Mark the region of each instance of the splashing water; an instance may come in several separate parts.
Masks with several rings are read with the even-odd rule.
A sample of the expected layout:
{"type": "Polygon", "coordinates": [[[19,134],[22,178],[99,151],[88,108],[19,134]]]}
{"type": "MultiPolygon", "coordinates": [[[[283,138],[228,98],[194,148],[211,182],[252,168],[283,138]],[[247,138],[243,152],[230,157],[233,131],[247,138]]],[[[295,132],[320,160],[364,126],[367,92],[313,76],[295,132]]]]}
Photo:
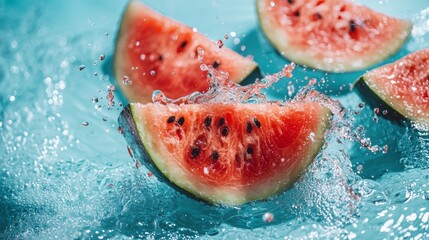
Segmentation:
{"type": "MultiPolygon", "coordinates": [[[[209,206],[189,198],[159,182],[142,166],[136,167],[128,154],[127,147],[116,124],[116,119],[121,109],[119,104],[109,106],[109,101],[123,102],[120,92],[106,89],[113,81],[112,73],[105,69],[111,55],[114,29],[96,28],[103,22],[94,20],[87,24],[90,30],[71,35],[64,35],[65,30],[53,31],[46,27],[47,20],[40,19],[46,8],[42,6],[22,12],[15,9],[29,4],[25,1],[0,1],[1,34],[0,43],[0,193],[0,239],[95,239],[114,238],[183,239],[206,238],[232,239],[239,238],[268,239],[361,238],[365,239],[384,238],[428,238],[429,222],[429,193],[428,132],[413,124],[403,128],[390,123],[381,116],[384,109],[375,110],[366,105],[361,108],[357,105],[363,101],[353,92],[332,99],[315,92],[312,83],[303,89],[295,86],[296,96],[289,101],[317,101],[330,107],[335,117],[326,145],[306,174],[291,189],[268,201],[251,203],[240,207],[221,207],[209,206]],[[372,144],[389,145],[387,153],[368,151],[356,136],[362,139],[370,138],[372,144]],[[372,120],[375,115],[379,117],[378,123],[372,120]],[[378,169],[390,169],[380,173],[378,169]],[[79,71],[81,64],[86,67],[79,71]]],[[[237,86],[239,94],[219,101],[234,101],[263,102],[275,95],[287,95],[286,87],[274,93],[259,94],[261,90],[273,82],[285,82],[286,71],[261,80],[249,91],[250,86],[237,86]]],[[[228,79],[219,72],[213,72],[212,79],[228,79]]],[[[420,44],[428,34],[422,32],[418,37],[420,44]]],[[[222,81],[216,89],[231,88],[222,81]]],[[[185,100],[169,100],[161,97],[161,101],[178,103],[185,100]]],[[[219,100],[214,90],[209,101],[219,100]]],[[[195,93],[196,101],[208,100],[195,93]]],[[[240,30],[231,34],[231,38],[241,35],[240,30]]],[[[244,11],[248,8],[237,8],[233,11],[244,11]]],[[[384,1],[387,6],[395,1],[384,1]]],[[[248,11],[241,16],[252,16],[248,11]]],[[[298,78],[295,67],[293,78],[298,78]]],[[[252,46],[246,42],[247,50],[252,46]]],[[[425,26],[423,20],[418,26],[425,26]]],[[[365,140],[365,146],[372,146],[365,140]]]]}

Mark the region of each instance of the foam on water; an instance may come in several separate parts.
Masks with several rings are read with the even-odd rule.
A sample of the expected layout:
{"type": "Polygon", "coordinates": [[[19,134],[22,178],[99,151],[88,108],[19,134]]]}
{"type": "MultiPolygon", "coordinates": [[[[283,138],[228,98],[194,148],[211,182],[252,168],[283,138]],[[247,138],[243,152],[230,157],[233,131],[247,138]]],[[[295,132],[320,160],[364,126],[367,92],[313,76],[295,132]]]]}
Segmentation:
{"type": "MultiPolygon", "coordinates": [[[[226,207],[210,206],[186,197],[157,180],[143,167],[136,168],[128,154],[125,142],[117,129],[116,119],[121,109],[122,95],[112,87],[113,81],[108,62],[111,57],[113,37],[113,29],[97,29],[77,35],[51,34],[40,21],[41,9],[31,9],[23,13],[3,8],[0,0],[1,33],[0,44],[0,176],[0,239],[72,239],[114,238],[118,239],[137,238],[160,239],[229,238],[283,238],[287,239],[336,238],[385,238],[402,237],[429,238],[429,193],[428,132],[413,125],[402,127],[385,120],[380,114],[377,123],[373,120],[375,111],[368,106],[360,107],[361,99],[354,93],[345,94],[334,100],[315,93],[310,86],[300,91],[294,101],[318,101],[331,107],[336,117],[331,135],[327,137],[327,144],[302,179],[289,190],[267,201],[255,202],[239,207],[226,207]],[[367,151],[367,146],[382,146],[389,144],[388,153],[367,151]],[[358,139],[370,138],[374,145],[363,145],[358,139]],[[365,131],[357,131],[359,125],[365,126],[365,131]],[[267,222],[267,213],[274,219],[267,222]]],[[[252,101],[264,101],[269,95],[242,94],[243,98],[252,101]]],[[[284,88],[278,88],[285,97],[288,91],[284,88]]]]}

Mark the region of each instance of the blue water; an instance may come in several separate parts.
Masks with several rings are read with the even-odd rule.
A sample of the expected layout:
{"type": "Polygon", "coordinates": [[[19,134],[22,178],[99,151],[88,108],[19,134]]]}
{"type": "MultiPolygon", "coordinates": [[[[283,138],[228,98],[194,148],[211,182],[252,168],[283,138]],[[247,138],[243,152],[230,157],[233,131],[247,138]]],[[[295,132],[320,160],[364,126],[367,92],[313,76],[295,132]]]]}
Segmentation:
{"type": "MultiPolygon", "coordinates": [[[[286,192],[267,201],[253,203],[238,207],[209,206],[182,195],[149,175],[144,167],[137,168],[128,153],[125,141],[117,129],[117,118],[125,102],[118,90],[114,91],[114,106],[109,105],[107,97],[114,81],[109,63],[112,55],[118,23],[125,1],[47,1],[0,0],[0,239],[98,239],[111,238],[186,239],[203,238],[226,239],[309,239],[320,238],[361,239],[402,238],[429,239],[429,133],[412,125],[397,125],[381,117],[375,120],[373,110],[367,104],[362,110],[358,104],[364,101],[347,87],[363,72],[344,74],[329,74],[298,67],[294,73],[294,78],[282,80],[267,91],[268,98],[285,99],[290,80],[297,90],[307,83],[306,76],[319,78],[318,89],[339,101],[349,110],[355,132],[361,124],[373,145],[388,146],[388,153],[373,153],[354,141],[348,141],[340,131],[333,132],[329,143],[299,182],[286,192]],[[272,213],[275,220],[269,223],[262,220],[265,213],[272,213]]],[[[147,2],[150,6],[191,26],[213,39],[221,39],[226,34],[231,35],[226,45],[245,55],[252,54],[264,73],[272,73],[280,70],[287,61],[279,57],[265,39],[258,28],[253,1],[181,1],[180,5],[155,0],[147,2]]],[[[403,0],[366,1],[372,7],[395,16],[412,19],[415,25],[412,38],[390,61],[418,49],[429,47],[429,3],[422,0],[410,4],[403,0]]]]}

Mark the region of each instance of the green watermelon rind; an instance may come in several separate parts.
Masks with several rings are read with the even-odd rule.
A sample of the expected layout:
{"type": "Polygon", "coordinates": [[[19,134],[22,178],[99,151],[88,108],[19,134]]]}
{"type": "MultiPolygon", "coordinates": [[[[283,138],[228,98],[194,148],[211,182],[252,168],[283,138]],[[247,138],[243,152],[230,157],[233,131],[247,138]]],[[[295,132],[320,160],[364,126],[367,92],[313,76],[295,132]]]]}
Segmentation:
{"type": "MultiPolygon", "coordinates": [[[[122,131],[132,153],[132,156],[135,161],[139,161],[141,163],[159,180],[166,183],[170,186],[187,196],[192,198],[196,198],[196,196],[190,194],[186,191],[181,188],[168,179],[158,168],[153,160],[153,158],[150,153],[150,149],[147,149],[143,143],[134,117],[133,118],[132,108],[129,103],[123,110],[120,115],[118,119],[118,123],[122,130],[122,131]]],[[[202,198],[198,200],[203,200],[202,198]]]]}
{"type": "Polygon", "coordinates": [[[125,108],[120,117],[119,122],[124,131],[125,137],[131,148],[134,154],[134,158],[142,160],[145,166],[160,180],[167,183],[174,188],[178,190],[182,193],[195,199],[198,199],[210,204],[217,204],[238,205],[257,200],[264,200],[279,193],[292,186],[295,181],[305,172],[307,168],[316,157],[323,145],[324,141],[324,135],[329,127],[332,114],[329,110],[326,110],[326,116],[322,117],[321,119],[323,123],[319,124],[319,129],[315,134],[317,143],[313,144],[308,153],[307,158],[301,166],[300,168],[290,175],[286,186],[281,187],[275,191],[267,191],[270,192],[260,195],[255,195],[250,198],[240,195],[234,196],[235,192],[233,191],[229,192],[225,191],[220,194],[217,190],[217,196],[208,196],[200,193],[198,190],[191,187],[186,187],[184,180],[186,179],[179,179],[165,171],[161,171],[162,167],[157,159],[163,159],[152,147],[147,145],[150,141],[150,133],[145,132],[142,128],[142,124],[139,124],[135,116],[133,107],[139,104],[131,104],[125,108]],[[226,195],[233,195],[234,197],[228,196],[226,195]]]}
{"type": "Polygon", "coordinates": [[[385,43],[381,52],[383,55],[376,56],[375,54],[371,53],[367,55],[369,59],[364,59],[363,63],[360,67],[353,66],[352,61],[349,60],[354,58],[352,55],[348,61],[341,62],[325,63],[321,60],[315,58],[309,53],[299,50],[294,45],[288,45],[289,39],[294,37],[286,34],[276,28],[274,24],[266,17],[264,17],[265,5],[262,0],[256,0],[256,4],[259,26],[261,27],[262,31],[270,43],[281,56],[293,62],[324,71],[336,73],[357,71],[365,69],[386,59],[394,55],[405,43],[410,38],[412,27],[412,23],[408,20],[402,20],[404,35],[385,43]]]}

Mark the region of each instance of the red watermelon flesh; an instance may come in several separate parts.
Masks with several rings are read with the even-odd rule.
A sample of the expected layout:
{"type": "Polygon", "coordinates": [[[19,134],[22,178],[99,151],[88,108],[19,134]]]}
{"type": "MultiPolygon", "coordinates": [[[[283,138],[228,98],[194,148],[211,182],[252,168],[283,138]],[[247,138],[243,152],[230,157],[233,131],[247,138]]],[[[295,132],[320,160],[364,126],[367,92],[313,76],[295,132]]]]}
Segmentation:
{"type": "Polygon", "coordinates": [[[169,98],[177,98],[198,91],[202,92],[208,89],[207,71],[203,71],[200,67],[201,63],[198,58],[198,47],[204,50],[202,62],[219,70],[229,73],[229,79],[236,83],[240,82],[257,69],[257,63],[225,47],[220,47],[216,43],[211,41],[201,34],[193,31],[193,29],[167,17],[163,16],[137,1],[131,1],[128,6],[123,16],[116,44],[114,62],[115,76],[121,89],[130,102],[150,102],[153,91],[160,90],[169,98]]]}
{"type": "Polygon", "coordinates": [[[351,71],[363,69],[381,61],[396,52],[402,45],[409,35],[411,30],[411,22],[387,16],[360,5],[343,0],[257,0],[257,6],[261,27],[267,37],[281,54],[292,61],[322,70],[337,72],[351,71]]]}
{"type": "Polygon", "coordinates": [[[418,123],[429,124],[429,49],[424,49],[410,54],[390,64],[377,68],[367,73],[359,80],[360,84],[364,83],[385,103],[402,115],[418,123]]]}
{"type": "Polygon", "coordinates": [[[121,114],[122,118],[127,115],[133,117],[124,126],[135,124],[136,132],[130,139],[140,139],[147,159],[139,159],[145,163],[151,165],[174,185],[194,196],[211,203],[240,204],[254,200],[265,199],[289,187],[305,170],[315,157],[323,145],[325,132],[328,128],[331,112],[317,103],[308,102],[306,103],[290,103],[282,106],[273,103],[251,104],[214,103],[199,104],[165,105],[157,103],[144,104],[132,104],[121,114]]]}

